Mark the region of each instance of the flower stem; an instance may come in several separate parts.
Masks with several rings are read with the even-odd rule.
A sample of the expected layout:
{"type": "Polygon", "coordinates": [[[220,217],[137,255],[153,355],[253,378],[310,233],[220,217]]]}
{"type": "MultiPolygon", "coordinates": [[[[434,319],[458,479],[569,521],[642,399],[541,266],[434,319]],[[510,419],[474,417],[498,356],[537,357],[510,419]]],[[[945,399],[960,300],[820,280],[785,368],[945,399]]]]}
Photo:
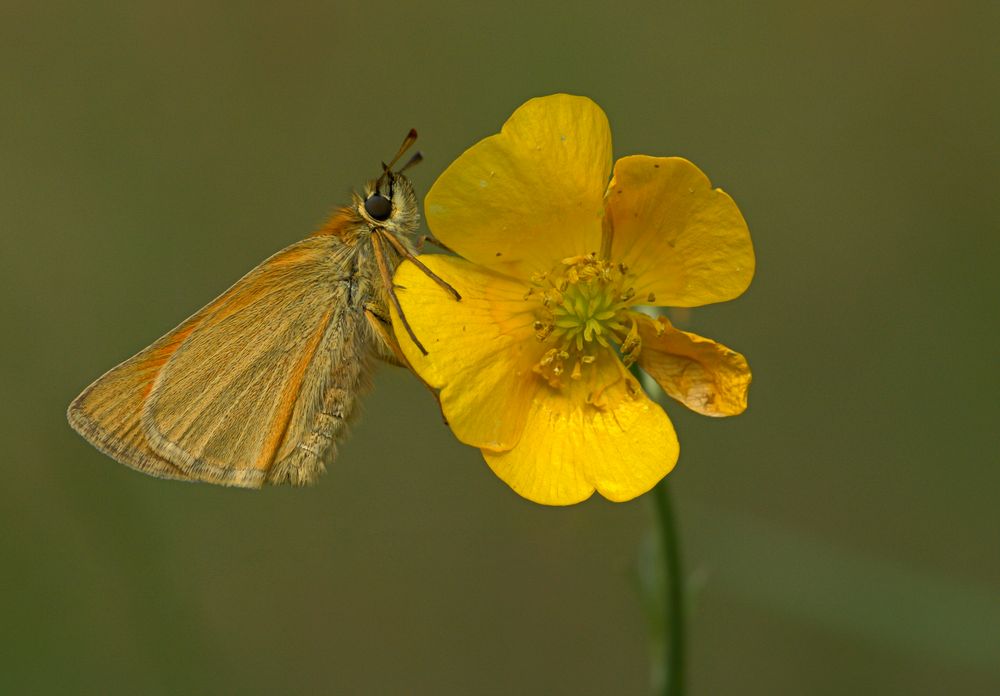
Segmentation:
{"type": "Polygon", "coordinates": [[[667,628],[667,638],[665,642],[663,696],[683,696],[685,683],[685,626],[684,585],[681,563],[678,532],[667,478],[663,478],[654,488],[653,495],[659,527],[659,532],[664,566],[665,588],[664,606],[666,614],[664,624],[667,628]]]}

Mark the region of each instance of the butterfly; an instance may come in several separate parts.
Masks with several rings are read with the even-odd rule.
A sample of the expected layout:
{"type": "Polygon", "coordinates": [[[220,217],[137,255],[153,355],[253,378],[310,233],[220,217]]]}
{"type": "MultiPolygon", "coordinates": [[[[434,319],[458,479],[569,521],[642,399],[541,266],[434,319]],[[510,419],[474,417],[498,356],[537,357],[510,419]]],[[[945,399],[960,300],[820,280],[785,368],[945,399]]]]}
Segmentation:
{"type": "Polygon", "coordinates": [[[312,235],[279,251],[237,281],[231,288],[157,341],[97,379],[70,404],[67,417],[72,427],[100,451],[139,471],[158,477],[254,488],[269,484],[312,484],[335,457],[337,442],[343,437],[359,396],[371,388],[371,374],[378,359],[399,365],[407,365],[392,332],[389,305],[393,304],[411,339],[426,353],[402,314],[392,281],[393,271],[405,257],[417,265],[458,300],[458,292],[419,262],[415,237],[420,217],[414,189],[402,172],[422,159],[419,152],[397,171],[392,169],[417,138],[413,129],[378,178],[369,182],[312,235]]]}

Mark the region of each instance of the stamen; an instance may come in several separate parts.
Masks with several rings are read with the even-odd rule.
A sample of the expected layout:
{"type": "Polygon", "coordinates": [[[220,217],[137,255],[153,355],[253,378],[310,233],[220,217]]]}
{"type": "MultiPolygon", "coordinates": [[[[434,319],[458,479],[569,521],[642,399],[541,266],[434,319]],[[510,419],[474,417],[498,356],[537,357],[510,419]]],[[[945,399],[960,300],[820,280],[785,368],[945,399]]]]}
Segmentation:
{"type": "Polygon", "coordinates": [[[641,347],[641,339],[638,333],[638,327],[634,318],[631,318],[631,327],[629,332],[625,339],[620,346],[623,364],[627,367],[631,366],[637,359],[639,355],[641,347]]]}
{"type": "MultiPolygon", "coordinates": [[[[633,364],[639,355],[641,342],[636,321],[628,312],[636,294],[635,289],[627,284],[627,266],[623,263],[612,263],[592,253],[567,257],[549,272],[532,274],[531,280],[533,285],[523,297],[534,304],[536,315],[533,328],[538,341],[552,341],[554,346],[542,355],[533,370],[555,388],[562,388],[565,374],[575,381],[583,379],[584,366],[594,364],[602,354],[615,361],[620,368],[633,364]],[[621,359],[612,358],[615,350],[621,359]]],[[[595,404],[600,401],[602,389],[591,395],[595,404]]]]}
{"type": "Polygon", "coordinates": [[[535,321],[533,326],[537,340],[541,341],[545,341],[552,332],[554,328],[553,324],[540,321],[535,321]]]}

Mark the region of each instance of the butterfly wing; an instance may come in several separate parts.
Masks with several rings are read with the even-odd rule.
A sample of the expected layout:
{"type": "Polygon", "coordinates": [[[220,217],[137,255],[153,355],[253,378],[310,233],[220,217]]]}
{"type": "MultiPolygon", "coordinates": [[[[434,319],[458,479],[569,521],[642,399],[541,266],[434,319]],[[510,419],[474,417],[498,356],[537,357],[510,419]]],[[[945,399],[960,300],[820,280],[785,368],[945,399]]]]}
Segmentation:
{"type": "Polygon", "coordinates": [[[156,477],[175,479],[190,479],[182,470],[157,454],[150,448],[142,429],[140,419],[143,402],[151,390],[153,382],[165,363],[202,319],[202,315],[211,312],[214,303],[133,357],[112,369],[93,383],[70,404],[67,414],[71,426],[100,451],[133,468],[156,477]]]}
{"type": "Polygon", "coordinates": [[[235,284],[230,290],[159,341],[99,379],[69,407],[70,424],[100,449],[128,465],[157,476],[192,479],[246,487],[259,487],[266,482],[310,483],[322,471],[362,384],[368,357],[361,328],[362,315],[350,306],[352,249],[334,235],[312,236],[274,255],[235,284]]]}

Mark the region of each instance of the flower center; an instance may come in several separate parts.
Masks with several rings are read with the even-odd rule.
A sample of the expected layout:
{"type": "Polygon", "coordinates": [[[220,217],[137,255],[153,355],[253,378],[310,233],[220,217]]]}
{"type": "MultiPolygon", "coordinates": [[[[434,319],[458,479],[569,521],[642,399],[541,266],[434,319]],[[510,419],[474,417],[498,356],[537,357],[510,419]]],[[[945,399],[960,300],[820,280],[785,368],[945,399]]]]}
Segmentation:
{"type": "Polygon", "coordinates": [[[565,259],[550,272],[535,275],[525,299],[541,303],[536,311],[535,332],[539,341],[554,343],[553,347],[546,351],[534,369],[554,387],[560,387],[567,368],[571,379],[579,380],[586,366],[594,363],[600,355],[617,351],[626,367],[632,364],[639,355],[641,344],[635,319],[630,316],[628,309],[634,304],[635,290],[627,284],[628,270],[626,266],[597,258],[594,253],[565,259]]]}

